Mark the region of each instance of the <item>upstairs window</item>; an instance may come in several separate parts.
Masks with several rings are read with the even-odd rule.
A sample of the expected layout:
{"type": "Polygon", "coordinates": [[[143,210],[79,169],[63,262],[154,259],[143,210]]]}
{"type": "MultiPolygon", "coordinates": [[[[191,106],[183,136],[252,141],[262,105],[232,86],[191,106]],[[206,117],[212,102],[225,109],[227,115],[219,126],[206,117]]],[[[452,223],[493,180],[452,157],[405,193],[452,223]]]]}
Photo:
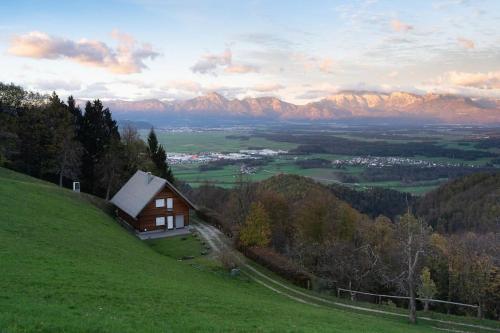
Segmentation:
{"type": "Polygon", "coordinates": [[[173,210],[173,198],[167,198],[167,210],[173,210]]]}
{"type": "Polygon", "coordinates": [[[165,207],[165,199],[156,199],[156,206],[157,208],[161,207],[165,207]]]}

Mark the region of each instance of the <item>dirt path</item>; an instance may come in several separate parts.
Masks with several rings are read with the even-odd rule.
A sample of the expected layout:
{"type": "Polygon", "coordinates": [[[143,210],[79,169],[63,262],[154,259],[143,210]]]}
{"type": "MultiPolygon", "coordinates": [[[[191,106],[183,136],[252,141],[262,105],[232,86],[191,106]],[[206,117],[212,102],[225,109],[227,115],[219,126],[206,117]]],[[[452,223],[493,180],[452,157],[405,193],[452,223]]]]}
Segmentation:
{"type": "MultiPolygon", "coordinates": [[[[202,222],[198,222],[192,225],[213,250],[213,255],[218,256],[221,252],[230,253],[238,264],[243,268],[242,272],[247,275],[250,279],[275,292],[286,297],[302,303],[318,307],[320,306],[337,307],[359,311],[401,317],[407,317],[406,314],[397,313],[358,306],[333,301],[328,299],[303,292],[261,272],[248,264],[248,259],[232,247],[230,241],[220,230],[215,227],[202,222]]],[[[462,328],[478,329],[496,332],[500,332],[500,330],[490,327],[478,325],[447,321],[426,317],[419,317],[420,320],[449,325],[458,326],[462,328]]],[[[445,330],[446,329],[434,327],[437,329],[445,330]]],[[[448,330],[453,331],[460,332],[455,330],[448,330]]]]}

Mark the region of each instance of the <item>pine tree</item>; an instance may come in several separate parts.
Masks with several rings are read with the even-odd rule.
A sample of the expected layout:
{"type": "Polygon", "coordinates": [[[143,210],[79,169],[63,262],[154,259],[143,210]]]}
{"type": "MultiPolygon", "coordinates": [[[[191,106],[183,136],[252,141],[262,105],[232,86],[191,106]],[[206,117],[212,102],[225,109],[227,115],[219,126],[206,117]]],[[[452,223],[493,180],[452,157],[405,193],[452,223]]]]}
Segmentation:
{"type": "Polygon", "coordinates": [[[110,148],[111,144],[114,140],[120,140],[120,136],[118,131],[118,127],[115,121],[111,118],[111,114],[108,108],[104,108],[100,100],[96,100],[93,102],[87,102],[79,131],[78,137],[84,149],[82,161],[82,177],[83,179],[82,188],[87,191],[96,194],[102,194],[106,190],[100,185],[98,173],[96,169],[110,148]]]}
{"type": "Polygon", "coordinates": [[[264,247],[268,245],[271,239],[271,235],[270,220],[269,216],[264,207],[262,203],[258,202],[251,205],[249,213],[241,230],[240,235],[240,240],[244,246],[255,246],[264,247]]]}
{"type": "Polygon", "coordinates": [[[167,155],[163,146],[157,142],[158,140],[153,128],[152,127],[148,136],[148,154],[155,167],[153,171],[154,174],[160,177],[167,179],[169,182],[174,183],[175,180],[171,169],[167,162],[167,155]]]}

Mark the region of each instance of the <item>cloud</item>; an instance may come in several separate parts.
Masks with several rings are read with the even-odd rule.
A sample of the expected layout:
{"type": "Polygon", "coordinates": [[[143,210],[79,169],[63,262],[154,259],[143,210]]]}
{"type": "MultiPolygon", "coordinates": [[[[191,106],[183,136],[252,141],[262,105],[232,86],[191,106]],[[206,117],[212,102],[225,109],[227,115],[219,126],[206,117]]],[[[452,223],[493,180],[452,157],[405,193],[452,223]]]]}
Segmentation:
{"type": "Polygon", "coordinates": [[[295,63],[302,67],[305,71],[309,72],[310,71],[317,70],[324,73],[332,73],[334,68],[335,63],[333,59],[329,57],[321,57],[311,56],[307,54],[299,52],[291,55],[290,59],[295,63]]]}
{"type": "Polygon", "coordinates": [[[92,99],[96,98],[96,96],[99,98],[114,98],[118,97],[111,93],[111,92],[108,88],[109,83],[103,82],[96,82],[88,85],[85,88],[78,92],[78,96],[79,98],[88,99],[92,99]]]}
{"type": "Polygon", "coordinates": [[[180,90],[189,92],[198,93],[203,91],[204,90],[203,86],[199,83],[195,81],[189,80],[180,80],[176,81],[172,81],[166,84],[165,88],[168,89],[180,90]]]}
{"type": "Polygon", "coordinates": [[[243,34],[236,36],[237,40],[242,42],[251,43],[270,48],[287,49],[294,45],[292,41],[282,38],[272,34],[264,33],[251,33],[249,34],[243,34]]]}
{"type": "Polygon", "coordinates": [[[390,22],[390,24],[392,29],[397,32],[406,32],[413,29],[413,26],[403,22],[397,19],[395,19],[390,22]]]}
{"type": "Polygon", "coordinates": [[[461,46],[466,49],[473,49],[475,48],[475,44],[473,40],[468,39],[460,37],[457,40],[460,46],[461,46]]]}
{"type": "Polygon", "coordinates": [[[259,70],[257,67],[249,65],[231,65],[227,67],[226,67],[224,71],[228,73],[236,73],[240,74],[245,73],[258,72],[259,70]]]}
{"type": "Polygon", "coordinates": [[[261,85],[257,85],[251,88],[251,90],[258,92],[274,92],[285,88],[283,85],[279,84],[259,84],[261,85]]]}
{"type": "Polygon", "coordinates": [[[486,72],[487,73],[477,72],[473,73],[465,72],[450,71],[432,81],[432,83],[443,85],[447,85],[473,88],[490,90],[491,89],[500,89],[500,71],[486,72]]]}
{"type": "Polygon", "coordinates": [[[58,79],[51,80],[47,80],[43,79],[45,80],[40,80],[35,82],[34,85],[36,89],[38,89],[46,91],[55,91],[60,90],[71,91],[80,90],[81,88],[81,82],[73,80],[71,81],[62,80],[58,79]]]}
{"type": "Polygon", "coordinates": [[[399,72],[397,71],[390,71],[392,72],[388,73],[388,77],[393,78],[397,77],[399,74],[399,72]]]}
{"type": "Polygon", "coordinates": [[[241,64],[234,64],[232,57],[232,52],[230,48],[226,48],[224,52],[220,54],[206,54],[191,67],[191,71],[195,73],[216,75],[219,68],[223,68],[226,73],[235,73],[242,74],[246,73],[257,72],[258,68],[254,66],[241,64]]]}
{"type": "Polygon", "coordinates": [[[101,67],[106,69],[114,73],[125,74],[138,73],[147,68],[143,61],[147,59],[153,59],[159,54],[152,49],[151,44],[145,43],[138,43],[132,36],[115,30],[112,33],[112,38],[118,41],[118,47],[114,49],[103,42],[94,40],[84,39],[76,41],[59,37],[51,36],[43,32],[35,31],[22,35],[15,36],[12,40],[8,52],[13,55],[38,59],[56,59],[65,58],[88,66],[101,67]]]}
{"type": "Polygon", "coordinates": [[[334,63],[333,59],[329,58],[325,58],[320,61],[318,66],[320,71],[326,73],[332,73],[334,65],[334,63]]]}
{"type": "Polygon", "coordinates": [[[228,48],[221,54],[206,54],[191,67],[191,70],[195,73],[199,73],[203,74],[212,73],[220,66],[229,66],[232,62],[232,51],[228,48]]]}

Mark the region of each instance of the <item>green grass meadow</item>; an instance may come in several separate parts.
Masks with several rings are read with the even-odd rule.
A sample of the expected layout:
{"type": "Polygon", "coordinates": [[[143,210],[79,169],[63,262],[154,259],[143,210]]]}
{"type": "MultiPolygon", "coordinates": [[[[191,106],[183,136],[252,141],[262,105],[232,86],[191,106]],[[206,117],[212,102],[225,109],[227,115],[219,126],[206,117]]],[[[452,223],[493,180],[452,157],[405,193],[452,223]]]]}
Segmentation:
{"type": "Polygon", "coordinates": [[[92,204],[83,196],[47,183],[0,168],[0,332],[385,332],[432,332],[431,326],[424,323],[412,327],[404,318],[388,319],[299,303],[245,279],[233,278],[210,265],[192,264],[190,260],[180,261],[175,257],[190,252],[197,253],[201,246],[196,239],[179,240],[175,239],[155,246],[139,240],[121,227],[109,216],[92,204]]]}
{"type": "MultiPolygon", "coordinates": [[[[279,150],[290,150],[299,146],[294,143],[274,141],[252,135],[252,129],[228,129],[226,130],[171,131],[157,131],[158,140],[164,145],[169,152],[184,153],[217,152],[238,152],[239,150],[258,147],[279,150]],[[248,137],[246,141],[230,136],[239,136],[248,137]]],[[[309,177],[326,184],[340,182],[335,173],[341,172],[356,176],[363,172],[363,167],[348,167],[344,170],[337,170],[333,168],[319,168],[303,169],[295,164],[296,160],[319,158],[332,161],[338,159],[348,159],[356,156],[346,155],[320,154],[310,154],[308,155],[279,155],[268,165],[257,167],[254,173],[246,176],[250,181],[259,181],[280,173],[296,174],[309,177]]],[[[455,133],[439,132],[432,131],[420,133],[412,132],[407,135],[400,135],[395,138],[379,136],[371,137],[358,135],[353,132],[341,132],[331,132],[337,136],[355,140],[370,141],[385,141],[393,143],[402,143],[414,141],[431,139],[444,147],[468,150],[474,149],[473,142],[462,143],[474,132],[459,135],[455,133]]],[[[174,172],[179,179],[188,182],[191,186],[196,187],[208,181],[222,187],[233,187],[240,172],[240,165],[230,165],[217,170],[200,171],[198,168],[199,164],[183,164],[181,165],[173,165],[174,172]]],[[[362,190],[372,187],[382,187],[389,188],[418,195],[422,195],[443,183],[446,179],[417,182],[407,184],[397,181],[363,182],[346,185],[362,190]]],[[[489,163],[492,158],[483,158],[472,161],[439,157],[416,156],[413,158],[437,162],[479,166],[489,163]]],[[[139,131],[144,139],[147,135],[148,131],[143,130],[139,131]]]]}

